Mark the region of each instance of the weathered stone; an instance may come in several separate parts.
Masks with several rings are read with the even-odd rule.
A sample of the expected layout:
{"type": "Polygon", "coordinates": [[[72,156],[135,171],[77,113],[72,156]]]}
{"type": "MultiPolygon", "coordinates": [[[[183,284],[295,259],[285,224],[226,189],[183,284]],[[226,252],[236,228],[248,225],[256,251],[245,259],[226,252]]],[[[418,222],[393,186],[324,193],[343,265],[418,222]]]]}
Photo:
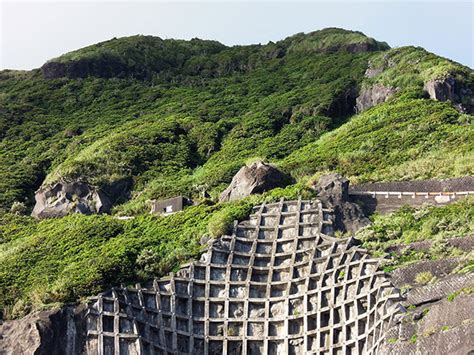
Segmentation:
{"type": "Polygon", "coordinates": [[[366,69],[364,76],[368,78],[372,78],[382,73],[384,69],[383,67],[374,68],[370,66],[366,69]]]}
{"type": "MultiPolygon", "coordinates": [[[[470,295],[465,295],[461,294],[451,301],[446,298],[441,299],[435,303],[428,303],[418,308],[412,313],[407,313],[398,325],[395,326],[386,333],[386,339],[392,341],[386,341],[382,343],[379,349],[379,353],[384,354],[414,354],[470,354],[474,348],[474,298],[470,295]]],[[[452,292],[458,290],[454,288],[452,292]]]]}
{"type": "Polygon", "coordinates": [[[359,205],[351,202],[349,195],[349,180],[337,174],[330,174],[322,176],[314,187],[320,199],[329,207],[334,209],[334,228],[343,232],[349,232],[354,233],[361,228],[367,226],[370,222],[359,205]]]}
{"type": "Polygon", "coordinates": [[[31,354],[44,355],[77,355],[85,353],[86,326],[84,315],[84,307],[80,306],[76,308],[66,307],[60,310],[50,311],[45,311],[33,313],[19,320],[12,320],[3,322],[0,326],[0,354],[5,355],[31,354]]]}
{"type": "Polygon", "coordinates": [[[430,272],[433,276],[438,278],[443,277],[450,273],[455,269],[459,262],[459,258],[446,258],[438,260],[432,260],[420,261],[415,264],[413,264],[400,268],[396,269],[392,274],[392,282],[398,287],[402,287],[405,285],[409,284],[411,285],[416,283],[415,280],[417,275],[422,272],[430,272]]]}
{"type": "Polygon", "coordinates": [[[462,288],[472,286],[474,282],[474,274],[472,273],[465,275],[454,275],[446,278],[433,284],[429,284],[425,286],[414,288],[408,292],[406,303],[410,305],[420,305],[425,303],[432,302],[445,298],[449,295],[462,288]]]}
{"type": "Polygon", "coordinates": [[[41,188],[35,195],[36,203],[31,216],[39,218],[61,217],[73,213],[89,214],[102,213],[109,213],[112,206],[112,199],[101,190],[93,187],[83,182],[79,182],[65,183],[59,182],[53,185],[41,188]]]}
{"type": "Polygon", "coordinates": [[[364,111],[369,108],[386,101],[394,94],[399,90],[396,88],[388,87],[381,84],[375,84],[369,88],[365,88],[360,91],[359,95],[356,100],[356,111],[360,112],[364,111]]]}
{"type": "Polygon", "coordinates": [[[428,81],[424,84],[424,91],[428,94],[430,98],[439,101],[451,101],[460,112],[472,114],[474,113],[474,94],[470,88],[462,84],[452,77],[448,77],[440,79],[435,79],[428,81]]]}
{"type": "Polygon", "coordinates": [[[335,96],[327,109],[322,111],[325,116],[336,118],[345,117],[355,114],[355,109],[357,94],[357,90],[353,87],[351,87],[335,96]]]}
{"type": "Polygon", "coordinates": [[[277,187],[284,187],[291,183],[292,178],[272,166],[261,161],[257,161],[251,165],[242,167],[233,178],[229,186],[221,193],[219,200],[222,201],[229,201],[241,199],[250,195],[265,192],[277,187]]]}

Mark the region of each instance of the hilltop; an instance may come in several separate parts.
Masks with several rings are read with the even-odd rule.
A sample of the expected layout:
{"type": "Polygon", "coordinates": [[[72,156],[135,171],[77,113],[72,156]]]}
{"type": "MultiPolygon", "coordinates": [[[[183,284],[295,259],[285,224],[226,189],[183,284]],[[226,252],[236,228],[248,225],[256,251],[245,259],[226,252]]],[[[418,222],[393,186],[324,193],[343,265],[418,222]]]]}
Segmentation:
{"type": "MultiPolygon", "coordinates": [[[[114,39],[87,47],[50,60],[40,68],[29,72],[0,71],[0,266],[1,305],[12,317],[32,309],[57,302],[72,301],[99,291],[110,285],[165,273],[181,262],[198,254],[202,234],[221,235],[232,220],[245,218],[253,204],[282,197],[295,198],[301,194],[311,194],[305,185],[324,172],[336,171],[358,182],[460,177],[474,174],[472,116],[474,109],[474,73],[472,69],[417,47],[392,48],[359,32],[332,28],[305,34],[298,34],[272,44],[228,47],[215,41],[194,40],[166,40],[150,36],[136,36],[114,39]],[[111,215],[73,215],[62,218],[38,221],[29,216],[35,203],[35,191],[51,191],[56,185],[77,182],[104,192],[111,200],[111,215]],[[241,166],[257,158],[271,162],[295,180],[295,185],[239,202],[217,204],[217,198],[241,166]],[[185,194],[200,204],[167,218],[149,216],[150,199],[166,198],[185,194]],[[136,216],[133,220],[121,221],[113,216],[136,216]]],[[[465,204],[447,210],[449,224],[466,223],[465,204]]]]}

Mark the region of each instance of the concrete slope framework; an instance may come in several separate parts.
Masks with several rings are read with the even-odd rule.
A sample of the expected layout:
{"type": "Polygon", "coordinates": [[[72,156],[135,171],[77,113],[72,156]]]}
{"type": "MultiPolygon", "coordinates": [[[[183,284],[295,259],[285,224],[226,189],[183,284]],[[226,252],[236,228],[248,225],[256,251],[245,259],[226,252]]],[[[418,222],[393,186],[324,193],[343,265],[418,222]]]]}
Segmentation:
{"type": "Polygon", "coordinates": [[[378,268],[378,262],[357,246],[354,239],[338,239],[328,236],[332,231],[332,215],[330,210],[324,209],[319,201],[282,201],[257,207],[249,219],[235,226],[232,236],[225,236],[213,241],[200,260],[183,267],[177,274],[156,281],[148,288],[114,288],[92,300],[87,317],[89,354],[317,354],[356,354],[375,353],[394,317],[400,309],[400,295],[378,268]]]}

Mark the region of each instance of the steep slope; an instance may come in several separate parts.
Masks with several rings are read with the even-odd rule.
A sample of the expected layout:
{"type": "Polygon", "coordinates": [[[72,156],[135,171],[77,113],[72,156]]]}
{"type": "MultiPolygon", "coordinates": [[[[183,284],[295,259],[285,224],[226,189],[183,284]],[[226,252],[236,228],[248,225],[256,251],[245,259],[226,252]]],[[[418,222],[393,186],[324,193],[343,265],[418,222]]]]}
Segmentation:
{"type": "MultiPolygon", "coordinates": [[[[33,204],[33,194],[49,172],[48,182],[85,175],[84,180],[91,178],[82,169],[86,164],[95,170],[103,157],[114,161],[112,176],[123,178],[135,178],[138,189],[153,179],[164,181],[176,185],[176,176],[189,174],[189,170],[203,164],[218,150],[229,151],[223,142],[228,141],[233,148],[226,160],[227,165],[211,184],[226,182],[247,157],[257,154],[279,158],[315,139],[330,127],[339,125],[342,119],[353,113],[358,84],[362,79],[371,52],[352,53],[344,49],[344,40],[350,41],[377,43],[357,33],[331,29],[268,45],[226,48],[215,54],[199,55],[214,69],[206,75],[205,68],[194,72],[186,69],[194,60],[175,62],[146,80],[139,80],[132,75],[107,79],[95,76],[96,71],[88,72],[82,80],[63,78],[45,80],[39,71],[28,73],[4,72],[0,81],[2,108],[2,134],[1,165],[8,168],[1,171],[0,204],[8,209],[15,200],[33,204]],[[181,144],[182,158],[175,163],[163,158],[163,151],[153,145],[160,136],[161,126],[174,125],[181,138],[180,142],[167,142],[168,146],[181,144]],[[130,136],[125,122],[137,132],[144,131],[148,141],[128,139],[127,149],[118,146],[130,136]],[[331,38],[331,53],[319,53],[321,39],[327,35],[331,38]],[[279,139],[271,138],[280,133],[287,141],[283,149],[279,139]],[[113,145],[110,153],[94,148],[113,145]],[[164,169],[161,165],[172,165],[173,169],[164,169]],[[121,158],[114,156],[123,150],[121,158]],[[342,47],[337,51],[336,43],[342,47]],[[147,152],[142,155],[140,149],[147,152]]],[[[100,58],[106,49],[126,59],[132,44],[137,40],[140,49],[146,43],[156,44],[153,39],[137,37],[110,41],[98,47],[94,46],[60,58],[57,63],[72,63],[81,58],[100,58]]],[[[166,44],[168,52],[160,46],[149,49],[155,54],[151,61],[165,51],[170,58],[186,43],[162,41],[156,38],[157,43],[166,44]]],[[[145,65],[149,59],[138,56],[142,51],[132,50],[133,61],[145,65]]],[[[94,180],[110,181],[110,177],[103,173],[94,173],[94,180]]],[[[200,50],[206,46],[198,40],[200,50]]]]}
{"type": "Polygon", "coordinates": [[[283,196],[293,199],[307,190],[303,185],[311,176],[328,170],[341,172],[355,181],[454,177],[473,174],[472,93],[474,89],[473,70],[420,49],[410,47],[393,49],[360,33],[338,29],[328,29],[307,34],[300,34],[266,45],[227,47],[212,41],[179,41],[140,36],[112,40],[73,52],[48,62],[41,69],[28,72],[0,71],[0,303],[10,317],[57,302],[73,301],[114,284],[139,280],[169,271],[172,267],[198,253],[202,234],[221,235],[234,219],[244,218],[253,204],[283,196]],[[76,216],[40,221],[16,214],[29,214],[34,204],[34,193],[38,188],[49,189],[59,182],[80,182],[114,195],[113,215],[135,215],[136,219],[123,221],[110,216],[76,216]],[[225,204],[213,202],[243,164],[257,157],[270,161],[298,180],[296,185],[238,203],[225,204]],[[151,198],[170,197],[178,194],[186,194],[202,204],[167,218],[147,217],[151,198]],[[210,201],[199,198],[202,191],[210,193],[210,201]]]}
{"type": "Polygon", "coordinates": [[[296,176],[303,176],[319,171],[334,170],[351,177],[353,182],[457,177],[470,175],[474,172],[473,151],[474,146],[472,120],[472,116],[461,114],[449,104],[423,99],[394,98],[389,102],[377,106],[353,118],[347,123],[337,129],[326,134],[316,141],[294,152],[282,161],[281,166],[296,176]]]}
{"type": "MultiPolygon", "coordinates": [[[[447,110],[449,106],[435,106],[430,110],[415,111],[414,99],[421,99],[428,95],[423,89],[431,82],[445,78],[456,78],[457,87],[472,91],[472,70],[413,47],[377,52],[387,46],[357,33],[332,28],[305,35],[295,35],[277,43],[260,46],[226,48],[214,42],[195,40],[190,42],[170,41],[141,36],[109,41],[68,54],[47,63],[75,63],[82,60],[98,61],[94,68],[101,66],[109,52],[123,61],[128,60],[142,67],[152,62],[149,73],[139,81],[133,70],[105,80],[99,69],[85,72],[82,80],[63,78],[44,80],[40,73],[3,73],[1,82],[3,110],[2,166],[9,167],[2,171],[0,202],[8,210],[15,200],[33,206],[33,193],[42,183],[45,188],[58,181],[81,181],[111,190],[115,184],[125,181],[133,189],[111,199],[121,201],[140,195],[144,198],[167,197],[178,193],[197,194],[195,187],[205,185],[213,197],[217,195],[246,159],[257,156],[276,162],[298,149],[317,140],[321,134],[338,126],[353,113],[357,95],[362,98],[367,90],[373,95],[379,85],[391,88],[399,103],[396,108],[384,111],[384,125],[401,113],[404,118],[402,126],[409,129],[411,119],[427,120],[430,112],[447,110]],[[186,70],[197,58],[207,61],[209,71],[200,65],[198,71],[186,70]],[[160,69],[155,65],[159,57],[169,64],[160,69]]],[[[453,110],[448,123],[455,129],[455,120],[469,129],[470,119],[467,115],[455,118],[453,110]]],[[[142,211],[148,207],[138,202],[136,206],[123,207],[127,212],[142,211]]],[[[423,151],[424,156],[439,148],[435,143],[423,151]]],[[[459,145],[446,142],[444,150],[459,149],[459,145]]],[[[463,173],[458,170],[452,174],[435,174],[430,176],[456,176],[463,173]]],[[[385,174],[385,178],[399,178],[400,174],[385,174]]],[[[378,163],[386,168],[389,161],[383,159],[378,163]]],[[[436,104],[427,100],[423,107],[436,104]]],[[[472,96],[464,95],[462,100],[467,101],[472,96]]],[[[307,164],[304,157],[299,164],[307,164]]]]}

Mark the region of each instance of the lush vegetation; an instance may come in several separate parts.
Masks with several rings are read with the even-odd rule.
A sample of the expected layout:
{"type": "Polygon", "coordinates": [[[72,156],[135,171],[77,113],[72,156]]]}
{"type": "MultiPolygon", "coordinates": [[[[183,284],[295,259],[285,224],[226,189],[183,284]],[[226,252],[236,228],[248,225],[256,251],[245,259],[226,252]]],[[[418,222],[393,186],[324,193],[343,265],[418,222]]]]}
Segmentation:
{"type": "MultiPolygon", "coordinates": [[[[251,206],[265,199],[293,198],[306,191],[303,182],[326,171],[338,171],[356,181],[432,178],[472,175],[474,170],[472,116],[459,113],[451,103],[428,100],[423,92],[425,81],[450,75],[474,92],[473,70],[417,48],[393,49],[360,33],[336,29],[327,29],[307,34],[297,34],[278,42],[261,45],[227,47],[217,42],[197,40],[184,41],[142,36],[115,39],[78,50],[49,61],[40,71],[0,71],[0,306],[10,316],[17,316],[28,310],[57,302],[73,301],[117,283],[139,280],[164,273],[200,253],[199,239],[205,234],[215,236],[226,232],[234,219],[243,219],[249,212],[251,206]],[[111,216],[76,216],[40,221],[25,216],[34,205],[34,192],[42,185],[78,180],[106,189],[126,180],[131,188],[128,197],[118,201],[111,216]],[[216,204],[216,198],[243,164],[257,157],[270,161],[296,178],[297,185],[232,204],[216,204]],[[397,93],[390,101],[354,116],[355,99],[359,88],[375,83],[398,87],[397,93]],[[190,196],[200,204],[167,218],[148,216],[149,199],[171,197],[179,194],[190,196]],[[380,73],[371,79],[363,76],[368,66],[380,69],[380,73]],[[136,216],[131,220],[117,220],[118,215],[136,216]],[[204,190],[211,199],[200,199],[204,190]]],[[[405,210],[395,220],[406,231],[418,232],[416,223],[408,220],[417,213],[405,210]]],[[[451,213],[462,218],[473,211],[469,205],[458,204],[451,213]]],[[[381,252],[382,247],[373,243],[386,238],[385,234],[366,240],[367,245],[381,252]]],[[[456,233],[465,233],[464,224],[456,224],[456,233]]],[[[375,227],[388,222],[382,218],[376,220],[375,227]]]]}
{"type": "Polygon", "coordinates": [[[337,129],[326,134],[316,141],[296,151],[283,160],[281,166],[297,176],[304,176],[320,170],[336,170],[349,177],[353,182],[364,181],[399,180],[454,177],[470,175],[474,172],[474,162],[472,154],[474,148],[472,116],[460,114],[448,104],[422,99],[397,98],[368,110],[337,129]]]}
{"type": "Polygon", "coordinates": [[[423,99],[422,84],[436,73],[455,71],[473,75],[465,67],[421,50],[407,48],[387,50],[387,46],[359,33],[334,28],[303,35],[299,34],[268,45],[228,48],[215,42],[195,40],[188,42],[138,36],[108,41],[67,54],[49,63],[75,63],[82,60],[94,60],[94,70],[83,72],[84,79],[59,78],[45,81],[40,72],[2,72],[0,76],[0,176],[0,207],[9,210],[14,202],[21,202],[32,208],[34,192],[42,183],[47,184],[60,180],[81,180],[103,187],[125,180],[132,182],[131,200],[115,208],[118,214],[139,214],[148,209],[147,200],[181,193],[194,197],[204,189],[215,197],[247,159],[257,156],[278,164],[297,178],[323,170],[337,170],[358,180],[378,180],[460,176],[472,173],[472,116],[459,114],[452,106],[423,99]],[[355,90],[376,80],[400,87],[397,97],[344,123],[353,112],[355,90]],[[104,79],[95,70],[108,67],[106,58],[115,56],[135,70],[104,79]],[[369,62],[371,67],[385,68],[376,78],[363,78],[369,62]],[[350,45],[367,44],[367,51],[352,53],[350,45]],[[140,78],[138,67],[148,68],[151,74],[140,78]],[[207,67],[196,64],[196,57],[207,62],[207,67]],[[394,82],[406,74],[410,80],[394,82]],[[187,70],[193,63],[201,69],[187,70]]]}
{"type": "Polygon", "coordinates": [[[190,207],[183,211],[167,217],[160,217],[145,215],[129,220],[119,220],[111,216],[103,215],[86,216],[82,215],[73,215],[59,219],[35,220],[31,217],[19,216],[9,213],[0,215],[0,307],[7,317],[18,317],[32,309],[39,309],[94,294],[114,284],[139,282],[148,280],[153,276],[162,275],[172,270],[180,264],[198,255],[202,248],[200,241],[203,236],[215,237],[229,232],[229,228],[234,220],[241,220],[248,216],[254,205],[264,202],[274,202],[281,198],[294,199],[301,195],[307,198],[311,197],[311,192],[302,185],[295,185],[282,189],[275,189],[265,194],[252,196],[238,202],[217,204],[206,203],[190,207]]]}
{"type": "MultiPolygon", "coordinates": [[[[237,66],[247,70],[226,70],[218,75],[195,75],[181,71],[180,76],[162,77],[165,72],[149,80],[138,80],[132,77],[105,79],[91,75],[83,79],[60,78],[52,80],[44,80],[39,72],[27,73],[3,72],[0,81],[0,103],[3,108],[0,118],[1,136],[0,163],[5,169],[0,170],[0,205],[7,209],[16,201],[26,202],[30,207],[33,203],[33,193],[45,179],[49,182],[79,178],[101,185],[123,179],[134,179],[134,191],[148,197],[158,197],[179,192],[191,194],[194,186],[204,184],[220,189],[246,160],[254,155],[274,160],[280,159],[296,149],[318,139],[321,133],[341,124],[351,110],[339,102],[361,82],[371,52],[353,54],[343,51],[327,54],[312,53],[303,57],[299,51],[274,56],[266,52],[283,50],[293,42],[289,40],[282,43],[253,47],[235,47],[219,52],[218,62],[222,64],[251,58],[257,64],[237,66]]],[[[123,47],[127,47],[133,39],[124,39],[123,47]]],[[[122,40],[115,40],[113,45],[118,46],[122,40]]],[[[90,48],[83,54],[89,57],[90,48]]]]}
{"type": "Polygon", "coordinates": [[[474,73],[470,68],[465,67],[429,52],[419,47],[400,47],[376,55],[371,58],[369,65],[370,69],[380,71],[380,73],[371,78],[366,79],[364,85],[371,85],[375,83],[380,83],[386,86],[402,88],[406,91],[411,91],[420,93],[425,83],[430,80],[442,79],[450,76],[456,78],[457,82],[462,83],[466,83],[470,88],[474,83],[474,73]]]}
{"type": "MultiPolygon", "coordinates": [[[[447,206],[441,207],[430,207],[418,208],[404,207],[392,214],[383,216],[377,215],[371,216],[374,223],[367,228],[359,232],[357,236],[363,241],[363,246],[378,256],[389,256],[386,271],[421,260],[434,260],[449,257],[461,257],[462,261],[458,271],[469,271],[473,269],[474,259],[472,252],[466,252],[447,244],[448,238],[469,237],[474,236],[474,209],[473,198],[469,197],[447,206]],[[391,251],[393,246],[402,246],[421,241],[431,241],[431,246],[427,249],[418,251],[408,248],[403,253],[391,251]]],[[[420,280],[426,280],[428,275],[420,275],[420,280]]]]}

